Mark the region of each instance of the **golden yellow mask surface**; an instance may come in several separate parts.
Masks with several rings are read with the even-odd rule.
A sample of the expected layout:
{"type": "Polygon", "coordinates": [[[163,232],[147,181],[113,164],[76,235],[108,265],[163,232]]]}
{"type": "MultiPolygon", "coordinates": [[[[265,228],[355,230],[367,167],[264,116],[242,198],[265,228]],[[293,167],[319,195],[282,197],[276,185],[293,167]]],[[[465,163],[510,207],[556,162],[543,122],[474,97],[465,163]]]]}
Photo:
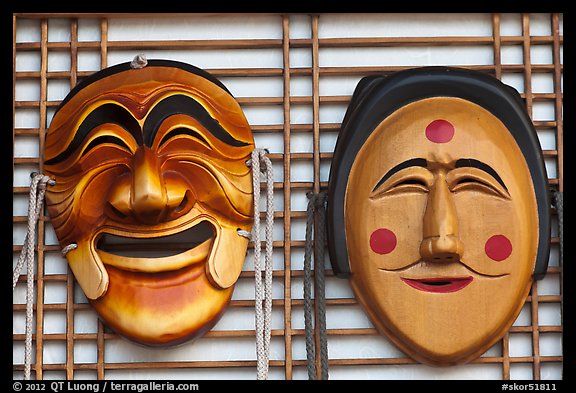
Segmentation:
{"type": "Polygon", "coordinates": [[[482,108],[458,98],[431,98],[406,105],[381,123],[360,151],[351,171],[346,196],[346,229],[350,253],[351,283],[360,302],[366,304],[373,321],[402,348],[416,357],[440,363],[450,363],[480,355],[507,329],[520,310],[530,287],[537,246],[538,220],[536,214],[534,193],[528,169],[517,145],[499,120],[482,108]],[[443,124],[451,135],[445,143],[429,135],[435,124],[443,124]]]}
{"type": "Polygon", "coordinates": [[[440,366],[466,363],[480,356],[502,337],[518,316],[531,287],[533,275],[542,275],[547,263],[549,235],[549,201],[541,151],[532,127],[515,95],[506,87],[484,75],[447,68],[414,70],[390,80],[374,78],[361,81],[360,93],[354,97],[337,145],[331,172],[328,208],[328,235],[332,264],[337,275],[348,277],[357,299],[377,329],[408,355],[423,363],[440,366]]]}
{"type": "Polygon", "coordinates": [[[254,146],[251,130],[238,103],[221,83],[203,71],[183,63],[151,60],[143,69],[131,69],[126,63],[100,71],[73,90],[60,106],[51,123],[45,142],[45,172],[57,181],[46,193],[48,211],[61,246],[77,244],[66,256],[72,271],[85,294],[102,319],[117,332],[134,341],[150,345],[176,344],[203,334],[218,321],[230,298],[244,261],[248,240],[237,233],[238,229],[250,231],[252,223],[252,176],[246,163],[254,146]]]}

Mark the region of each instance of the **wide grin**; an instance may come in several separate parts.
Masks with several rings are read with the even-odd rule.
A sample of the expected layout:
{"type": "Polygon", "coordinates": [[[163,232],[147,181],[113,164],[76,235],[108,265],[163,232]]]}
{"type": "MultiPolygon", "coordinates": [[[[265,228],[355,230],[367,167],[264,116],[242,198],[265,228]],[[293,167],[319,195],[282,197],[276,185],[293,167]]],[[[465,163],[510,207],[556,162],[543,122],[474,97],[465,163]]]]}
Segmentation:
{"type": "Polygon", "coordinates": [[[421,291],[437,293],[447,293],[459,291],[471,283],[473,279],[472,275],[464,277],[446,277],[428,278],[410,279],[401,277],[401,280],[413,288],[421,291]]]}
{"type": "Polygon", "coordinates": [[[189,228],[174,234],[156,237],[141,237],[121,236],[105,232],[101,234],[95,243],[96,252],[103,263],[127,271],[146,273],[154,273],[172,271],[197,263],[205,261],[209,255],[216,235],[213,225],[207,221],[203,220],[189,228]]]}

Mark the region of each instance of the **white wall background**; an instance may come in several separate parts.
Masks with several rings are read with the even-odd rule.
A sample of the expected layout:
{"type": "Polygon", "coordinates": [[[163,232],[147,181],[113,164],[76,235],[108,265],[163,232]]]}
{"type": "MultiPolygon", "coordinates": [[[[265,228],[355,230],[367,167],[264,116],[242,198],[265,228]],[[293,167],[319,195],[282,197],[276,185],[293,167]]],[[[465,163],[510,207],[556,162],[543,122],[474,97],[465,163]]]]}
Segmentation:
{"type": "MultiPolygon", "coordinates": [[[[282,17],[275,15],[234,16],[212,16],[109,18],[108,41],[282,38],[282,17]]],[[[327,14],[320,17],[319,38],[387,36],[492,36],[491,14],[327,14]]],[[[494,62],[492,45],[460,46],[354,48],[320,48],[320,67],[403,65],[490,65],[494,62]]],[[[143,348],[120,339],[106,340],[105,347],[105,363],[195,360],[255,360],[255,343],[253,337],[239,338],[202,338],[174,349],[158,350],[143,348]]],[[[330,379],[502,379],[501,364],[488,363],[444,368],[434,368],[422,365],[334,366],[330,368],[330,379]]],[[[282,48],[275,49],[201,50],[145,50],[147,58],[163,58],[184,61],[206,69],[231,68],[283,68],[282,48]]],[[[105,377],[111,379],[186,379],[255,379],[255,368],[202,368],[198,369],[180,369],[106,370],[105,377]]],[[[377,335],[329,336],[329,356],[334,359],[402,357],[401,353],[386,339],[377,335]]],[[[228,77],[220,79],[236,97],[283,97],[283,78],[278,77],[228,77]]],[[[328,307],[327,328],[368,328],[372,326],[359,305],[328,307]]],[[[320,81],[320,96],[351,95],[362,75],[354,76],[321,76],[320,81]]],[[[254,329],[254,310],[248,307],[229,308],[214,330],[254,329]]],[[[243,107],[251,125],[283,124],[283,112],[280,104],[243,107]]],[[[38,19],[18,19],[16,42],[40,42],[40,23],[38,19]]],[[[38,101],[40,94],[39,79],[23,79],[16,82],[15,101],[38,101]]],[[[512,333],[510,337],[510,357],[532,356],[532,337],[530,333],[512,333]]],[[[66,364],[66,349],[64,341],[44,341],[44,364],[66,364]]],[[[74,362],[79,363],[95,363],[97,359],[96,341],[88,340],[74,342],[74,362]]],[[[76,333],[97,333],[97,316],[90,309],[75,312],[74,329],[76,333]]],[[[540,333],[540,355],[562,356],[561,333],[540,333]]],[[[39,157],[37,137],[18,136],[15,140],[14,157],[39,157]]],[[[539,303],[539,325],[561,326],[559,303],[539,303]]],[[[293,14],[290,18],[290,38],[311,38],[310,16],[293,14]]],[[[20,51],[16,57],[16,71],[40,71],[40,51],[20,51]]],[[[48,41],[70,41],[70,27],[68,19],[49,19],[48,41]]],[[[79,19],[78,41],[100,41],[99,19],[79,19]]],[[[100,51],[83,49],[78,52],[78,71],[97,71],[100,66],[100,51]]],[[[44,333],[66,333],[65,312],[45,311],[44,333]]],[[[39,128],[39,112],[34,109],[16,109],[15,128],[39,128]]],[[[353,298],[353,293],[347,281],[327,278],[327,298],[353,298]]],[[[501,20],[501,36],[522,36],[520,14],[503,14],[501,20]]],[[[321,105],[320,123],[340,123],[344,115],[347,104],[321,105]]],[[[48,71],[70,71],[69,51],[48,51],[48,71]]],[[[283,153],[283,134],[255,134],[257,146],[266,147],[273,153],[283,153]]],[[[62,282],[46,282],[45,303],[66,303],[66,285],[62,282]]],[[[291,181],[313,181],[312,160],[292,162],[291,181]]],[[[530,21],[530,35],[551,35],[550,14],[534,14],[530,21]]],[[[290,52],[290,68],[312,67],[311,48],[292,48],[290,52]]],[[[553,73],[532,73],[532,90],[537,93],[553,93],[553,73]]],[[[311,76],[291,76],[291,96],[312,96],[311,76]]],[[[48,101],[61,101],[70,89],[68,79],[48,81],[48,101]]],[[[312,124],[312,105],[291,105],[291,124],[312,124]]],[[[66,274],[66,261],[57,253],[46,253],[45,274],[66,274]]],[[[552,64],[552,44],[532,46],[531,64],[552,64]]],[[[533,120],[555,120],[553,101],[533,102],[533,120]]],[[[292,133],[291,152],[312,152],[312,136],[308,133],[292,133]]],[[[522,64],[522,45],[502,45],[502,64],[522,64]]],[[[559,274],[546,276],[538,286],[539,295],[560,295],[559,274]]],[[[15,165],[13,186],[29,186],[29,172],[38,169],[32,164],[15,165]]],[[[254,286],[251,279],[240,279],[232,299],[254,299],[254,286]]],[[[109,49],[108,65],[129,61],[141,51],[109,49]]],[[[512,363],[510,369],[511,379],[532,379],[532,365],[528,363],[512,363]]],[[[558,363],[541,363],[542,379],[561,379],[562,365],[558,363]]],[[[543,149],[556,149],[555,129],[540,129],[539,137],[543,149]]],[[[521,73],[503,73],[502,80],[523,93],[525,76],[521,73]]],[[[293,190],[290,204],[293,211],[306,211],[305,190],[293,190]]],[[[292,359],[306,360],[304,336],[293,336],[292,359]]],[[[271,359],[284,360],[284,337],[278,336],[272,338],[271,359]]],[[[333,152],[337,132],[322,133],[320,147],[322,152],[333,152]]],[[[26,216],[28,196],[14,195],[14,216],[26,216]]],[[[292,219],[292,240],[304,240],[305,220],[292,219]]],[[[292,329],[304,329],[302,307],[292,307],[292,329]]],[[[303,269],[303,249],[292,248],[292,270],[303,269]]],[[[514,326],[531,326],[530,305],[524,307],[514,326]]],[[[24,313],[13,313],[13,333],[24,334],[24,313]]],[[[16,223],[13,232],[13,244],[22,245],[25,233],[25,224],[16,223]]],[[[272,329],[283,329],[283,307],[274,307],[272,329]]],[[[295,276],[292,280],[292,298],[302,299],[302,279],[295,276]]],[[[13,348],[14,364],[23,364],[23,342],[16,342],[13,348]]],[[[550,178],[558,177],[556,158],[546,158],[546,167],[550,178]]],[[[13,303],[25,303],[25,283],[20,283],[14,293],[13,303]]],[[[276,300],[284,297],[283,279],[274,279],[273,294],[276,300]]],[[[281,271],[284,267],[282,248],[274,252],[274,268],[281,271]]],[[[284,367],[271,367],[270,379],[284,379],[284,367]]],[[[75,378],[96,379],[96,372],[75,370],[75,378]]],[[[293,379],[307,379],[306,367],[294,367],[293,379]]],[[[57,244],[53,229],[47,224],[45,244],[57,244]]],[[[44,371],[44,378],[64,379],[65,371],[44,371]]],[[[283,181],[282,161],[275,162],[275,181],[283,181]]],[[[274,240],[283,240],[282,221],[276,220],[274,240]]],[[[274,193],[276,210],[283,211],[282,190],[274,193]]],[[[329,161],[322,161],[321,181],[328,181],[329,161]]],[[[483,356],[501,356],[502,349],[498,343],[483,356]]],[[[549,266],[558,266],[557,247],[552,247],[549,266]]],[[[253,270],[251,251],[247,257],[244,270],[253,270]]],[[[75,302],[87,302],[78,287],[75,294],[75,302]]],[[[48,122],[55,110],[49,107],[48,122]]],[[[21,378],[21,372],[14,372],[14,378],[21,378]]]]}

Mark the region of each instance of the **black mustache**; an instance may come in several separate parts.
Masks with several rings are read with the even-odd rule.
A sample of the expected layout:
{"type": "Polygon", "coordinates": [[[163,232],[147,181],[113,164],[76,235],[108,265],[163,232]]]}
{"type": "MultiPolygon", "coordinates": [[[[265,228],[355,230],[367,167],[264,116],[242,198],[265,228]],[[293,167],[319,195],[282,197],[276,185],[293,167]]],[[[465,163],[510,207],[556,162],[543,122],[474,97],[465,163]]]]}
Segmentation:
{"type": "MultiPolygon", "coordinates": [[[[454,263],[458,263],[464,266],[468,270],[480,276],[492,278],[496,278],[503,277],[509,275],[509,273],[497,274],[491,274],[479,272],[478,270],[474,269],[464,262],[459,260],[454,263]]],[[[422,262],[425,260],[420,259],[416,261],[402,267],[394,269],[390,269],[380,268],[378,269],[381,270],[391,272],[401,272],[405,271],[422,262]]]]}

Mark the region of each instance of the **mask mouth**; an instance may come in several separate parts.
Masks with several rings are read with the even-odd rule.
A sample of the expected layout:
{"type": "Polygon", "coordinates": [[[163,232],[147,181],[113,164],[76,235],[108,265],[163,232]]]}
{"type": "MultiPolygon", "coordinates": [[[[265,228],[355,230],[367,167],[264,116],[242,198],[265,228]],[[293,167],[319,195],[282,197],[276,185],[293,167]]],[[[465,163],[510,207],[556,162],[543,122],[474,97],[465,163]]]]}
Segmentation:
{"type": "Polygon", "coordinates": [[[150,237],[121,235],[103,232],[95,243],[96,252],[104,264],[128,271],[148,273],[156,273],[177,270],[206,260],[210,253],[216,234],[215,227],[208,221],[204,220],[191,227],[171,235],[150,237]]]}
{"type": "Polygon", "coordinates": [[[412,279],[404,278],[400,279],[413,288],[422,291],[436,293],[447,293],[456,292],[468,286],[473,280],[473,276],[466,276],[462,277],[449,277],[427,278],[412,279]]]}

